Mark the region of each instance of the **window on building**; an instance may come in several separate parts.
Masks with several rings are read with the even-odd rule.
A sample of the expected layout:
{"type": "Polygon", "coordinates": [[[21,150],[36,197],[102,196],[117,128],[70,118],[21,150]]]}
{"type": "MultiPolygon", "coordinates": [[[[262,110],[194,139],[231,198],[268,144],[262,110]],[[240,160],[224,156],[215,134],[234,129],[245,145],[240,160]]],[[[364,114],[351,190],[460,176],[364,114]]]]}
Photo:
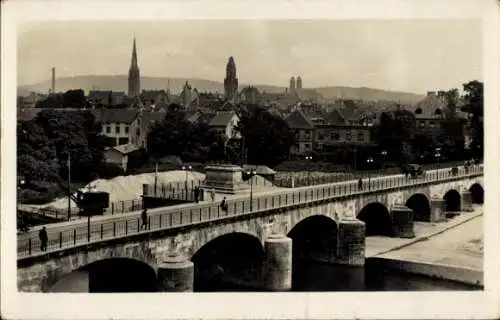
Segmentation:
{"type": "Polygon", "coordinates": [[[116,134],[120,134],[120,128],[121,130],[120,125],[121,124],[116,124],[116,126],[115,130],[116,134]]]}
{"type": "Polygon", "coordinates": [[[333,140],[340,140],[340,134],[338,133],[334,133],[333,136],[333,140]]]}
{"type": "Polygon", "coordinates": [[[124,128],[125,135],[126,134],[130,133],[129,132],[129,127],[127,124],[124,128]]]}
{"type": "Polygon", "coordinates": [[[106,127],[106,133],[109,134],[111,133],[111,127],[112,126],[108,125],[106,127]]]}
{"type": "Polygon", "coordinates": [[[358,132],[357,137],[357,141],[359,142],[363,142],[364,140],[364,133],[362,132],[358,132]]]}
{"type": "Polygon", "coordinates": [[[128,144],[129,142],[129,138],[119,138],[119,145],[128,144]]]}
{"type": "Polygon", "coordinates": [[[434,121],[430,121],[429,124],[429,125],[432,129],[435,125],[435,122],[434,121]]]}
{"type": "Polygon", "coordinates": [[[424,127],[425,126],[425,122],[424,121],[420,121],[419,124],[420,127],[424,127]]]}
{"type": "Polygon", "coordinates": [[[308,143],[307,143],[305,144],[304,145],[305,149],[310,149],[311,147],[312,146],[308,143]]]}
{"type": "Polygon", "coordinates": [[[310,138],[310,131],[305,131],[305,138],[310,138]]]}
{"type": "Polygon", "coordinates": [[[415,112],[418,116],[419,115],[422,114],[423,110],[421,108],[417,108],[415,112]]]}
{"type": "Polygon", "coordinates": [[[140,130],[138,127],[136,130],[136,136],[140,136],[140,130]]]}

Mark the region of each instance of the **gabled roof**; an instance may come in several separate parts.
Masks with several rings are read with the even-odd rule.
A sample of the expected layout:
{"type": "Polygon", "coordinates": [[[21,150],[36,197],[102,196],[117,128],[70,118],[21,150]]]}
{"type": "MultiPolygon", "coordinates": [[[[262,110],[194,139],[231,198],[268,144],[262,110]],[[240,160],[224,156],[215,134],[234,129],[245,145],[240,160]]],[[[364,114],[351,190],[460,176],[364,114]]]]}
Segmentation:
{"type": "Polygon", "coordinates": [[[329,124],[345,124],[346,122],[346,120],[343,115],[339,110],[340,109],[334,108],[325,118],[325,122],[329,124]]]}
{"type": "Polygon", "coordinates": [[[290,128],[295,129],[311,129],[315,126],[314,125],[300,110],[296,110],[287,116],[285,119],[290,128]]]}
{"type": "Polygon", "coordinates": [[[126,144],[112,147],[106,149],[106,151],[109,150],[115,150],[119,152],[124,155],[128,154],[135,151],[139,150],[139,148],[138,147],[134,145],[129,143],[130,144],[126,144]]]}
{"type": "Polygon", "coordinates": [[[213,116],[209,123],[209,126],[214,127],[224,127],[228,125],[228,124],[235,115],[234,112],[219,112],[213,116]]]}
{"type": "Polygon", "coordinates": [[[95,116],[100,122],[105,123],[126,123],[130,124],[136,119],[138,115],[138,111],[135,109],[103,109],[99,110],[94,110],[93,112],[95,116]]]}
{"type": "Polygon", "coordinates": [[[419,119],[425,119],[442,118],[444,115],[443,111],[446,105],[444,100],[440,97],[435,94],[430,93],[425,98],[418,102],[414,110],[415,117],[419,119]],[[438,113],[437,110],[441,110],[438,113]]]}

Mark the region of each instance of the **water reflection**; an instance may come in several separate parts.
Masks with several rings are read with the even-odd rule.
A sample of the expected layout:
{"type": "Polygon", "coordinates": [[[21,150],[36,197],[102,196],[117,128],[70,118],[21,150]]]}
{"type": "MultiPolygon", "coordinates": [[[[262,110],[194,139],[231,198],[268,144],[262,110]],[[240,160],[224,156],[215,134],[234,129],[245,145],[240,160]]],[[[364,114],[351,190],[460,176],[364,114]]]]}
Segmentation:
{"type": "MultiPolygon", "coordinates": [[[[292,280],[292,291],[302,292],[313,291],[419,291],[466,290],[481,290],[480,287],[445,280],[435,279],[423,276],[411,274],[395,270],[387,269],[382,261],[378,259],[367,259],[364,267],[351,267],[327,264],[319,262],[301,261],[294,264],[292,280]]],[[[263,291],[253,288],[248,288],[219,281],[209,281],[199,279],[198,285],[195,283],[196,291],[263,291]]]]}

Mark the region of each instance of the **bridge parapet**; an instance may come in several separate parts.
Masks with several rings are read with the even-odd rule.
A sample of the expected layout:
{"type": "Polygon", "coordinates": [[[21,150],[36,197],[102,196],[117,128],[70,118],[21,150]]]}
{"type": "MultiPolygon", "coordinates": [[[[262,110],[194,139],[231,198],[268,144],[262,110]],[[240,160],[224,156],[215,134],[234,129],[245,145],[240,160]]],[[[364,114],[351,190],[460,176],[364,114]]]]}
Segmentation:
{"type": "MultiPolygon", "coordinates": [[[[311,205],[320,202],[328,202],[339,198],[354,197],[363,194],[387,191],[392,189],[405,188],[421,185],[442,183],[472,177],[481,176],[483,172],[483,166],[476,166],[468,169],[460,168],[456,174],[450,176],[450,168],[432,171],[428,171],[424,177],[416,179],[408,179],[402,175],[396,175],[369,179],[363,189],[358,189],[358,180],[314,186],[308,186],[288,190],[270,191],[269,194],[254,196],[250,206],[250,199],[245,197],[229,200],[227,210],[223,210],[218,203],[210,202],[195,204],[187,204],[164,208],[150,209],[147,229],[141,229],[141,222],[138,216],[138,212],[117,217],[104,217],[93,220],[88,224],[82,222],[61,226],[56,225],[48,227],[49,241],[47,248],[48,252],[56,252],[105,241],[127,238],[131,236],[169,230],[188,226],[238,217],[251,214],[256,215],[278,210],[284,210],[294,207],[311,205]]],[[[43,255],[47,252],[41,252],[37,232],[33,231],[18,237],[18,260],[43,255]]],[[[339,220],[349,220],[349,217],[339,217],[339,220]]]]}

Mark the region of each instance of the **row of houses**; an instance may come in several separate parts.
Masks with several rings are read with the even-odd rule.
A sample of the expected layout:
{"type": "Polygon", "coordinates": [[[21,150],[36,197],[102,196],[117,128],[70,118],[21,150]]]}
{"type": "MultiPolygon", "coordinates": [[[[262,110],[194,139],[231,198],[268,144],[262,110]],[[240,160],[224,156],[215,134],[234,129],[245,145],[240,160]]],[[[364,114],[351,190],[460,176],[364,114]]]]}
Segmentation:
{"type": "MultiPolygon", "coordinates": [[[[376,111],[368,107],[363,108],[354,106],[337,105],[329,109],[325,108],[313,110],[306,108],[297,108],[284,119],[295,133],[296,142],[290,152],[292,156],[301,156],[313,151],[321,153],[327,153],[340,145],[371,146],[375,145],[375,128],[379,121],[381,112],[394,110],[384,109],[376,111]]],[[[436,135],[440,134],[445,116],[446,101],[435,92],[428,92],[426,97],[414,106],[406,106],[405,109],[413,113],[416,120],[416,134],[436,135]]],[[[460,104],[457,109],[457,117],[462,120],[464,137],[466,145],[470,142],[471,134],[467,114],[460,111],[460,104]]]]}

